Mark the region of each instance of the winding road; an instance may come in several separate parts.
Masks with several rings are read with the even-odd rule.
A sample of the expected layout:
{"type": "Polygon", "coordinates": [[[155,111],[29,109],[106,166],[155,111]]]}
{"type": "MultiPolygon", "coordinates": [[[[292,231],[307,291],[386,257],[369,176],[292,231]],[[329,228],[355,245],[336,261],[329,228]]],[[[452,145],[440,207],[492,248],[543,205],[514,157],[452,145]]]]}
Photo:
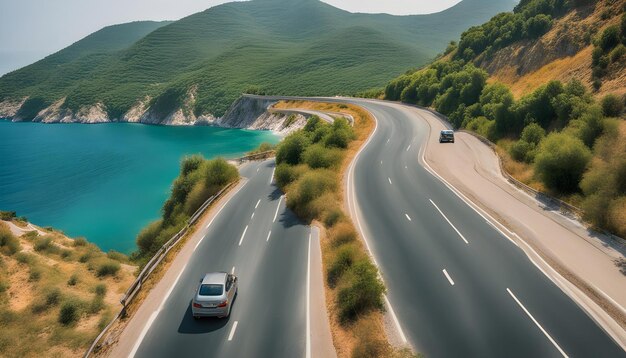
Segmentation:
{"type": "MultiPolygon", "coordinates": [[[[347,101],[363,106],[377,118],[377,129],[355,162],[348,182],[354,215],[379,266],[388,290],[388,297],[403,334],[415,349],[431,357],[626,357],[625,351],[571,299],[531,262],[524,252],[421,165],[418,161],[431,130],[427,122],[413,116],[399,104],[375,101],[351,99],[347,101]]],[[[438,150],[445,151],[455,144],[442,144],[438,150]]]]}

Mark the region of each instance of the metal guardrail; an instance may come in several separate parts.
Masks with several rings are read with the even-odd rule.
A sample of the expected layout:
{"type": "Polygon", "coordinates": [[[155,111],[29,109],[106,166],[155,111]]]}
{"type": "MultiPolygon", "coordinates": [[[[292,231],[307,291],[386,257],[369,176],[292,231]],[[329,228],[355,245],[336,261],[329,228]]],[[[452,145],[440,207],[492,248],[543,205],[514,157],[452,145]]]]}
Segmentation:
{"type": "Polygon", "coordinates": [[[582,217],[583,210],[568,203],[537,190],[521,182],[509,174],[504,167],[502,159],[495,149],[496,145],[488,139],[476,133],[465,130],[461,130],[458,132],[463,132],[472,135],[493,149],[498,159],[500,170],[504,177],[511,183],[518,188],[529,194],[539,198],[544,202],[548,202],[559,207],[560,211],[578,217],[582,217]]]}
{"type": "Polygon", "coordinates": [[[199,218],[212,203],[226,192],[235,183],[231,183],[205,201],[199,209],[192,215],[183,228],[162,246],[152,258],[144,267],[138,276],[128,289],[120,301],[123,306],[119,313],[115,317],[101,332],[96,338],[83,357],[88,357],[92,354],[106,334],[116,321],[125,315],[126,309],[136,295],[140,290],[143,284],[150,275],[163,260],[172,248],[176,246],[189,230],[192,225],[196,223],[199,218]]]}
{"type": "MultiPolygon", "coordinates": [[[[136,295],[140,290],[144,282],[162,261],[173,247],[176,246],[189,230],[192,225],[196,223],[199,218],[212,203],[224,194],[234,183],[231,183],[205,201],[201,206],[190,218],[184,227],[161,247],[144,267],[138,276],[128,289],[120,301],[123,307],[112,320],[100,333],[94,340],[92,344],[84,356],[86,358],[90,356],[99,345],[109,330],[119,319],[125,315],[126,309],[136,295]]],[[[275,150],[271,150],[232,159],[241,163],[255,160],[266,159],[275,154],[275,150]]]]}

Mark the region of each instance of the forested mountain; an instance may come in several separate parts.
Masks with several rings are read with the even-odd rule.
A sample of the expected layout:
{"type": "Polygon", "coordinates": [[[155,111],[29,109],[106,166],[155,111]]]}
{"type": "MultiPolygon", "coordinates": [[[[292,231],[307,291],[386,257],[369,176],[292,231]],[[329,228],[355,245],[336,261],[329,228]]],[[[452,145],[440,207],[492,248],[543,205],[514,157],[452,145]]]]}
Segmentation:
{"type": "Polygon", "coordinates": [[[511,0],[464,0],[450,9],[432,15],[398,16],[379,14],[352,14],[316,0],[254,0],[223,4],[172,23],[135,23],[104,29],[43,60],[0,78],[0,113],[18,120],[75,121],[121,120],[163,123],[192,122],[199,116],[209,117],[222,115],[232,102],[244,91],[296,95],[327,95],[350,94],[384,84],[409,66],[422,65],[444,49],[447,42],[457,37],[463,29],[482,22],[498,12],[512,9],[515,2],[511,0]],[[104,41],[111,32],[126,33],[126,37],[116,36],[116,41],[104,41]]]}

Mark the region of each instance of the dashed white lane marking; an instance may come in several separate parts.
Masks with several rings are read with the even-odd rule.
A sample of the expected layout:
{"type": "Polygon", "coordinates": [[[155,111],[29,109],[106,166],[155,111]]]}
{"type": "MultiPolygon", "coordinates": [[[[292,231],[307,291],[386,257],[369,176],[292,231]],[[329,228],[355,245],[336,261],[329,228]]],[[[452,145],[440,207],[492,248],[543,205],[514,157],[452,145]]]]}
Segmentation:
{"type": "MultiPolygon", "coordinates": [[[[213,217],[209,223],[206,227],[207,230],[212,224],[216,217],[218,217],[221,212],[224,208],[230,201],[241,189],[245,184],[239,188],[228,200],[226,203],[224,203],[213,217]]],[[[194,248],[194,252],[198,247],[204,239],[207,236],[203,236],[198,242],[194,248]]]]}
{"type": "Polygon", "coordinates": [[[179,280],[186,268],[187,264],[185,264],[182,269],[179,273],[171,286],[164,297],[157,311],[158,311],[162,310],[165,304],[172,292],[174,288],[177,284],[179,280]]]}
{"type": "Polygon", "coordinates": [[[392,184],[392,182],[390,178],[388,177],[389,184],[392,184]]]}
{"type": "Polygon", "coordinates": [[[449,282],[453,287],[455,283],[454,282],[448,273],[446,269],[443,269],[442,271],[449,282]]]}
{"type": "Polygon", "coordinates": [[[509,288],[507,288],[507,291],[512,297],[516,302],[531,319],[535,324],[543,333],[557,349],[561,354],[563,357],[567,358],[568,356],[561,348],[556,342],[547,332],[530,313],[524,306],[517,298],[509,288]]]}
{"type": "Polygon", "coordinates": [[[408,166],[405,165],[405,169],[408,169],[408,166]]]}
{"type": "Polygon", "coordinates": [[[250,219],[251,221],[254,217],[255,213],[253,212],[250,219]]]}
{"type": "Polygon", "coordinates": [[[380,162],[381,166],[383,163],[382,159],[380,162]]]}
{"type": "Polygon", "coordinates": [[[271,177],[269,183],[270,186],[272,184],[274,180],[275,168],[273,168],[271,177]]]}
{"type": "Polygon", "coordinates": [[[257,168],[256,172],[258,173],[260,169],[261,168],[257,168]]]}
{"type": "Polygon", "coordinates": [[[255,209],[257,209],[261,201],[261,199],[259,199],[256,204],[255,207],[255,209]]]}
{"type": "Polygon", "coordinates": [[[135,355],[144,338],[157,316],[159,311],[154,311],[149,318],[133,348],[129,355],[129,358],[134,358],[135,355]]]}
{"type": "Polygon", "coordinates": [[[271,229],[268,233],[266,240],[266,242],[268,242],[271,235],[271,229]]]}
{"type": "Polygon", "coordinates": [[[439,208],[431,199],[429,199],[431,203],[439,212],[449,224],[456,232],[466,244],[469,244],[468,240],[462,235],[459,231],[446,216],[439,208]]]}
{"type": "Polygon", "coordinates": [[[279,211],[281,202],[282,202],[283,196],[281,196],[279,200],[278,206],[277,206],[273,220],[273,222],[275,222],[279,211]]]}
{"type": "Polygon", "coordinates": [[[231,274],[234,274],[235,270],[235,266],[233,266],[231,270],[231,274]]]}
{"type": "Polygon", "coordinates": [[[387,145],[390,141],[390,140],[389,138],[386,143],[387,145]]]}
{"type": "Polygon", "coordinates": [[[406,150],[408,153],[409,149],[410,151],[411,145],[409,145],[406,150]]]}
{"type": "Polygon", "coordinates": [[[409,215],[405,213],[406,218],[410,221],[412,221],[412,220],[409,215]]]}
{"type": "Polygon", "coordinates": [[[246,226],[243,232],[239,242],[239,246],[241,246],[246,233],[247,232],[248,226],[246,226]]]}
{"type": "Polygon", "coordinates": [[[230,333],[228,337],[228,341],[232,341],[233,338],[238,324],[238,321],[235,321],[231,329],[230,333]]]}

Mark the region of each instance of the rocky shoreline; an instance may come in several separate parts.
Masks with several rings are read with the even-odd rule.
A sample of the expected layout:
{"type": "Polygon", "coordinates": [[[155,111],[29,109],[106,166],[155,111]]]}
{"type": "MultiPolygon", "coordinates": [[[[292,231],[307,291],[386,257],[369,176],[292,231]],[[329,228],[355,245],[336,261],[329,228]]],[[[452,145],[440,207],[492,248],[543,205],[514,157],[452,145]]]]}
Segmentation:
{"type": "Polygon", "coordinates": [[[196,116],[188,109],[194,97],[193,93],[188,93],[188,101],[179,108],[163,118],[155,115],[147,105],[149,98],[139,102],[120,118],[109,118],[105,107],[101,102],[89,107],[84,107],[77,111],[73,111],[62,107],[65,99],[61,99],[41,111],[32,119],[20,117],[19,111],[27,99],[0,102],[0,118],[7,119],[14,122],[63,123],[97,124],[104,123],[136,123],[156,125],[183,126],[194,126],[207,125],[230,128],[257,130],[270,130],[279,135],[285,135],[301,128],[306,124],[306,119],[302,114],[289,115],[281,113],[272,113],[267,110],[277,101],[243,96],[233,103],[224,116],[218,117],[207,115],[196,116]]]}

